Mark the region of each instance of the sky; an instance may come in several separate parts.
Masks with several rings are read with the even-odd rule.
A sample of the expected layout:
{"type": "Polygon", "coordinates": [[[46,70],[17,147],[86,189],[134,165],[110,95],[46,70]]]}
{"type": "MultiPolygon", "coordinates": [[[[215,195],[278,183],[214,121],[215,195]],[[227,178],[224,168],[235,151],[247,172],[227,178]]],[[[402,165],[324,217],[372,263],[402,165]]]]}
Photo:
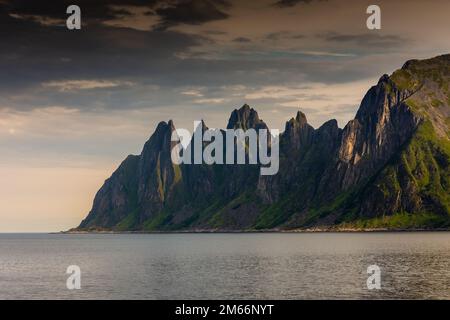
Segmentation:
{"type": "Polygon", "coordinates": [[[66,0],[52,1],[30,0],[0,0],[0,232],[42,232],[66,230],[79,224],[89,211],[96,191],[128,154],[139,154],[144,143],[151,135],[158,122],[173,119],[176,127],[192,129],[193,121],[203,119],[208,127],[225,128],[230,112],[246,103],[257,110],[260,116],[271,128],[283,130],[285,123],[301,109],[315,128],[334,117],[342,128],[353,118],[364,94],[385,73],[390,74],[408,60],[427,58],[450,52],[449,21],[450,1],[446,0],[247,0],[66,0]],[[81,7],[82,30],[68,30],[66,9],[71,3],[81,7]],[[381,30],[368,30],[366,7],[376,3],[381,9],[381,30]]]}

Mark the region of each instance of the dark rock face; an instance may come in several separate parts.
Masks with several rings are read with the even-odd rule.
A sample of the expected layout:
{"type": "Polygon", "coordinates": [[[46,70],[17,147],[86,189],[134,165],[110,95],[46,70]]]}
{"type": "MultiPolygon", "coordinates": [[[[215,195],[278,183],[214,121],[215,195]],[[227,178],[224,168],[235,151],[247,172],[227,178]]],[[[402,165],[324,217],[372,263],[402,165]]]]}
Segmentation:
{"type": "Polygon", "coordinates": [[[177,177],[176,168],[171,159],[171,149],[175,146],[176,142],[171,142],[171,135],[175,128],[171,120],[167,124],[163,122],[159,124],[154,134],[149,141],[145,144],[140,157],[140,161],[138,166],[137,183],[137,200],[141,207],[141,214],[140,218],[144,221],[162,209],[164,203],[170,196],[172,190],[180,178],[177,177]]]}
{"type": "Polygon", "coordinates": [[[301,149],[309,147],[313,141],[314,132],[314,128],[307,123],[306,116],[299,110],[295,119],[293,118],[289,120],[286,124],[285,129],[282,139],[286,141],[285,146],[294,150],[297,151],[301,149]]]}
{"type": "Polygon", "coordinates": [[[245,104],[239,110],[235,109],[232,113],[228,122],[227,129],[241,129],[246,130],[251,128],[256,130],[261,129],[267,129],[267,125],[260,119],[257,112],[252,108],[245,104]]]}
{"type": "MultiPolygon", "coordinates": [[[[450,116],[449,82],[450,78],[450,54],[427,60],[408,62],[391,76],[384,75],[366,94],[355,117],[341,130],[334,119],[316,129],[309,125],[305,116],[301,111],[286,123],[285,130],[280,136],[280,170],[275,176],[260,176],[258,165],[173,165],[170,153],[175,143],[170,141],[174,126],[172,122],[161,122],[139,156],[129,156],[98,191],[91,211],[78,229],[145,230],[236,230],[345,225],[368,227],[440,227],[450,225],[450,131],[448,127],[450,116]]],[[[227,129],[268,129],[254,109],[245,105],[233,111],[227,125],[227,129]]],[[[203,122],[203,130],[208,129],[203,122]]]]}
{"type": "Polygon", "coordinates": [[[87,218],[79,225],[82,228],[94,225],[107,228],[114,227],[131,214],[135,216],[136,222],[142,223],[153,216],[163,208],[165,202],[170,196],[172,190],[180,180],[178,167],[172,164],[170,152],[176,142],[171,142],[171,134],[175,128],[170,120],[168,123],[163,122],[159,123],[154,134],[145,144],[140,156],[129,156],[105,183],[95,197],[93,207],[87,218]]]}
{"type": "Polygon", "coordinates": [[[420,121],[419,117],[415,115],[404,102],[412,93],[407,90],[403,91],[398,89],[396,84],[385,74],[376,86],[372,87],[364,98],[354,120],[350,121],[344,129],[339,154],[338,173],[341,183],[343,190],[359,183],[362,179],[367,178],[378,168],[386,162],[411,135],[416,129],[420,121]]]}
{"type": "Polygon", "coordinates": [[[133,209],[134,205],[133,193],[135,193],[135,186],[137,183],[137,170],[140,157],[129,155],[122,163],[119,167],[105,183],[97,193],[95,197],[92,209],[88,216],[80,223],[80,228],[84,228],[93,225],[104,228],[110,228],[115,226],[128,215],[129,211],[133,209]]]}

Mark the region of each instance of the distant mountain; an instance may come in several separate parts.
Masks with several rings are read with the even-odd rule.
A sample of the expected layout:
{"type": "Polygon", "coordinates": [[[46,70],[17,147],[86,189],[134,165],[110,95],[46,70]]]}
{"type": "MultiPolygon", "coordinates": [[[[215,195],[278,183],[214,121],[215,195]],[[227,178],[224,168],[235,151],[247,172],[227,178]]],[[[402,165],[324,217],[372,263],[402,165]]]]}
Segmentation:
{"type": "MultiPolygon", "coordinates": [[[[192,230],[247,230],[313,228],[446,228],[450,226],[450,95],[449,91],[450,69],[450,54],[427,60],[411,60],[391,75],[383,75],[364,97],[355,118],[342,129],[338,128],[336,120],[330,120],[317,129],[309,125],[305,115],[300,112],[286,123],[285,131],[280,135],[280,171],[275,176],[261,176],[256,165],[173,165],[170,156],[170,150],[174,143],[169,140],[175,127],[172,121],[160,123],[139,156],[129,155],[96,194],[92,210],[76,230],[159,231],[192,230]]],[[[268,128],[254,109],[246,105],[231,114],[227,128],[268,128]]]]}

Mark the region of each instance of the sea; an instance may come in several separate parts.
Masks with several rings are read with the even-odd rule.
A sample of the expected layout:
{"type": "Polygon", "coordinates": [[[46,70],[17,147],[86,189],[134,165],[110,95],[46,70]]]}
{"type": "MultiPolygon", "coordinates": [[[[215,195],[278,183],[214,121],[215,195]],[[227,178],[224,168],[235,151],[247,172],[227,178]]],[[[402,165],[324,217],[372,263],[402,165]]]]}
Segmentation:
{"type": "Polygon", "coordinates": [[[450,299],[450,232],[373,232],[369,233],[191,233],[123,234],[0,234],[0,299],[255,299],[450,299]]]}

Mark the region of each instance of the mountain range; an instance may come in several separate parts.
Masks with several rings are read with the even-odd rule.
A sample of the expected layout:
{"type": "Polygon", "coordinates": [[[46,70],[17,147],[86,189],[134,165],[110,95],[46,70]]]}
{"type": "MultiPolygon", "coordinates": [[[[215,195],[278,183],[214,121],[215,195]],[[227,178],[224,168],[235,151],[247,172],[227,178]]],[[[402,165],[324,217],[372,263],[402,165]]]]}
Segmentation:
{"type": "MultiPolygon", "coordinates": [[[[318,229],[433,229],[450,227],[450,54],[425,60],[410,60],[391,75],[383,75],[364,97],[355,117],[343,129],[339,128],[336,120],[331,120],[316,129],[309,125],[305,115],[300,111],[286,123],[284,132],[280,133],[280,166],[278,174],[271,176],[260,176],[258,165],[174,165],[171,160],[171,149],[175,143],[170,140],[175,127],[172,121],[160,122],[152,136],[145,144],[141,154],[128,156],[96,194],[91,211],[74,231],[234,231],[318,229]]],[[[268,128],[257,112],[247,104],[231,113],[227,129],[268,128]]]]}

